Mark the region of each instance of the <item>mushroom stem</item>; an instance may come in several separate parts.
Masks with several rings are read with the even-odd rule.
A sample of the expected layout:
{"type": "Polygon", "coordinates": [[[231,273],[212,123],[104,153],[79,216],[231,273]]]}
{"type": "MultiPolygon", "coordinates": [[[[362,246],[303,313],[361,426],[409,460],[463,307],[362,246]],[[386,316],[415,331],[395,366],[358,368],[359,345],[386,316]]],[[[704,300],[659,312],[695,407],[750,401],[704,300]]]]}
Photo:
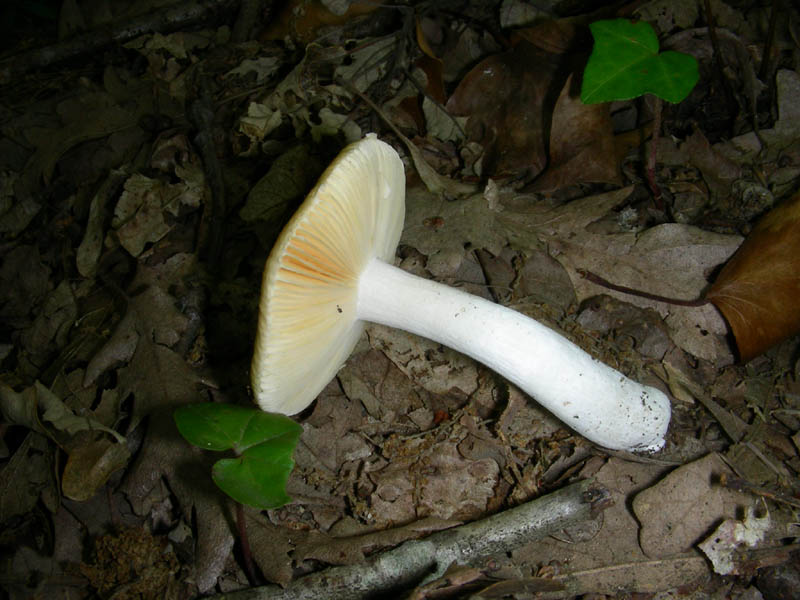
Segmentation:
{"type": "Polygon", "coordinates": [[[657,389],[637,383],[596,359],[552,329],[516,311],[448,286],[415,276],[377,259],[372,259],[362,273],[359,282],[357,313],[359,319],[398,328],[439,342],[473,358],[489,367],[519,387],[574,430],[597,444],[610,449],[653,452],[662,448],[670,417],[670,403],[665,394],[657,389]]]}

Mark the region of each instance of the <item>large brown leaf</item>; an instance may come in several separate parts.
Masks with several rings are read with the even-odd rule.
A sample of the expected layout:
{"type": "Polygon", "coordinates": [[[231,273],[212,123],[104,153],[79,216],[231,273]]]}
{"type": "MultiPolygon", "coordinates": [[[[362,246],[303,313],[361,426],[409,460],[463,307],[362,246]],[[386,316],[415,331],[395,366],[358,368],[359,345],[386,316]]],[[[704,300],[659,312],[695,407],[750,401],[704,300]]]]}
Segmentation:
{"type": "Polygon", "coordinates": [[[780,204],[759,221],[750,234],[721,272],[706,296],[720,311],[728,322],[737,343],[740,359],[745,362],[760,354],[773,345],[800,332],[800,193],[796,193],[791,199],[780,204]]]}
{"type": "Polygon", "coordinates": [[[554,191],[564,186],[587,182],[620,184],[618,160],[615,151],[613,129],[608,104],[584,104],[580,99],[579,94],[573,84],[574,78],[570,75],[563,87],[553,110],[550,138],[549,162],[546,171],[533,183],[532,190],[539,191],[554,191]]]}
{"type": "Polygon", "coordinates": [[[485,150],[484,169],[487,173],[503,176],[526,174],[531,178],[541,172],[546,163],[545,131],[550,112],[557,96],[548,97],[558,65],[558,57],[538,49],[526,41],[521,41],[509,51],[490,56],[479,63],[462,80],[445,106],[451,115],[470,117],[467,126],[467,134],[470,139],[483,145],[485,150]]]}

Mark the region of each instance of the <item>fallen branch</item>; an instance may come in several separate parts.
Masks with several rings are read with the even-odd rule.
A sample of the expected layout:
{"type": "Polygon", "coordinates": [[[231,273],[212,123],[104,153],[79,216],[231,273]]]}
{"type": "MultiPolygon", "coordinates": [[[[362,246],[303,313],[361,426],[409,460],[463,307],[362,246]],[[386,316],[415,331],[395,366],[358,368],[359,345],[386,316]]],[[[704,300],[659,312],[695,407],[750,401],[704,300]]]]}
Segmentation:
{"type": "Polygon", "coordinates": [[[167,33],[192,27],[211,21],[219,12],[228,11],[235,7],[239,0],[186,0],[150,13],[138,16],[126,22],[107,25],[49,46],[32,50],[12,56],[0,61],[0,85],[8,84],[27,72],[49,66],[69,59],[90,55],[107,46],[115,43],[122,44],[144,34],[156,32],[167,33]]]}
{"type": "Polygon", "coordinates": [[[607,506],[610,498],[608,491],[591,480],[584,480],[542,497],[485,519],[433,534],[422,540],[410,540],[393,549],[370,558],[364,563],[332,568],[300,578],[284,588],[273,585],[255,588],[214,596],[212,600],[315,600],[321,598],[329,600],[356,600],[372,597],[379,592],[388,593],[439,578],[451,564],[469,564],[497,553],[509,551],[524,544],[543,538],[564,528],[592,518],[607,506]]]}

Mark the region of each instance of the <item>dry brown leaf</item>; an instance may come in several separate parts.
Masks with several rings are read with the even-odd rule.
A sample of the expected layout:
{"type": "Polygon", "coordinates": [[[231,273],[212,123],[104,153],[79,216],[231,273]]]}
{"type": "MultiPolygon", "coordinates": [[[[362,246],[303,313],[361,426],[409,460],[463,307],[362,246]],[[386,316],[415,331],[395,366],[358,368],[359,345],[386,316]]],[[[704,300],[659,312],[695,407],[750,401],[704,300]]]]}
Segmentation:
{"type": "Polygon", "coordinates": [[[90,385],[106,370],[123,362],[129,363],[118,371],[120,398],[124,399],[133,392],[135,398],[131,429],[146,415],[157,409],[176,406],[197,400],[196,384],[199,377],[178,353],[171,349],[180,340],[188,325],[188,319],[176,307],[176,299],[156,285],[151,285],[129,300],[127,314],[118,324],[114,333],[91,360],[87,367],[84,385],[90,385]]]}
{"type": "Polygon", "coordinates": [[[302,0],[293,0],[289,2],[282,3],[282,8],[279,13],[269,20],[269,25],[260,35],[260,40],[283,40],[288,37],[295,40],[303,46],[315,40],[318,36],[327,31],[342,27],[360,17],[367,15],[380,7],[382,3],[371,1],[355,1],[351,3],[345,13],[340,15],[333,13],[320,2],[310,2],[302,0]]]}
{"type": "Polygon", "coordinates": [[[466,243],[473,247],[486,249],[494,255],[498,255],[507,242],[507,234],[503,225],[496,221],[503,207],[493,205],[483,194],[475,194],[462,200],[450,202],[440,200],[434,195],[419,186],[407,189],[405,226],[401,243],[412,246],[428,257],[428,270],[432,270],[429,264],[439,256],[443,261],[457,263],[450,271],[455,271],[467,252],[465,248],[466,243]]]}
{"type": "Polygon", "coordinates": [[[434,449],[430,456],[421,460],[422,475],[422,484],[418,490],[418,500],[417,509],[420,513],[445,519],[468,520],[478,518],[487,508],[488,503],[492,499],[499,475],[499,465],[492,459],[469,460],[462,457],[455,446],[448,443],[434,449]]]}
{"type": "Polygon", "coordinates": [[[159,503],[173,493],[177,499],[181,510],[187,520],[196,520],[197,535],[194,559],[195,580],[200,591],[207,592],[214,586],[223,569],[233,547],[234,539],[230,524],[233,512],[232,502],[214,484],[211,478],[211,466],[216,457],[188,444],[179,434],[170,413],[162,413],[152,417],[149,424],[148,437],[133,466],[128,472],[122,489],[129,499],[135,513],[139,515],[147,515],[159,503]]]}
{"type": "Polygon", "coordinates": [[[715,478],[724,473],[730,475],[730,470],[718,455],[712,454],[681,467],[671,473],[657,484],[638,494],[633,501],[633,509],[642,526],[639,538],[642,549],[650,558],[662,558],[689,550],[721,519],[734,517],[738,507],[750,505],[750,499],[746,495],[731,491],[715,483],[715,478]]]}
{"type": "Polygon", "coordinates": [[[127,464],[130,457],[130,452],[125,444],[115,443],[107,439],[100,439],[78,447],[71,451],[62,475],[62,490],[65,496],[73,500],[84,501],[92,497],[114,472],[124,468],[127,464]]]}
{"type": "Polygon", "coordinates": [[[557,563],[566,566],[557,579],[576,586],[585,593],[589,591],[612,594],[621,589],[644,592],[666,589],[686,582],[687,573],[707,572],[704,562],[682,572],[668,568],[655,568],[639,547],[638,534],[639,525],[630,510],[630,497],[655,482],[669,467],[659,464],[634,463],[612,457],[593,475],[595,480],[611,492],[613,505],[605,510],[595,525],[593,538],[591,531],[571,530],[526,546],[513,553],[513,558],[521,564],[541,565],[557,563]]]}
{"type": "MultiPolygon", "coordinates": [[[[245,507],[245,513],[247,520],[247,531],[253,557],[262,574],[267,580],[284,586],[291,582],[293,576],[292,559],[289,555],[298,539],[305,539],[303,532],[293,531],[289,528],[276,525],[270,522],[266,515],[249,507],[245,507]]],[[[305,535],[309,535],[314,532],[309,532],[305,535]]]]}
{"type": "Polygon", "coordinates": [[[772,210],[761,219],[735,254],[722,270],[706,296],[724,315],[735,337],[740,359],[745,362],[762,353],[773,345],[800,332],[800,192],[772,210]]]}
{"type": "Polygon", "coordinates": [[[629,197],[631,187],[572,201],[565,205],[552,207],[542,202],[529,202],[525,207],[526,197],[521,195],[509,200],[503,199],[506,209],[494,218],[504,225],[512,243],[530,244],[530,235],[548,243],[549,250],[563,265],[572,279],[579,302],[599,294],[607,294],[642,307],[655,309],[665,318],[675,343],[693,355],[723,364],[734,361],[725,338],[727,329],[719,312],[709,305],[691,308],[670,305],[609,290],[580,276],[576,269],[586,269],[618,284],[668,297],[693,299],[700,296],[711,272],[734,252],[741,240],[740,236],[718,234],[682,224],[663,224],[639,233],[624,231],[617,227],[615,231],[599,231],[592,225],[629,197]]]}
{"type": "Polygon", "coordinates": [[[466,128],[469,140],[483,144],[485,154],[483,169],[485,174],[534,176],[541,172],[546,163],[544,107],[547,103],[547,97],[557,65],[554,55],[541,51],[526,41],[521,41],[509,51],[490,56],[474,67],[460,83],[446,105],[449,114],[471,117],[466,128]]]}
{"type": "Polygon", "coordinates": [[[581,183],[599,183],[620,184],[620,178],[611,119],[607,104],[585,104],[580,100],[579,91],[573,83],[575,78],[571,75],[565,83],[554,108],[550,134],[550,155],[547,169],[533,184],[533,189],[542,192],[553,191],[566,186],[581,183]]]}
{"type": "Polygon", "coordinates": [[[709,142],[699,129],[695,129],[691,136],[680,146],[680,155],[683,163],[688,158],[689,162],[701,171],[704,179],[713,193],[719,196],[730,194],[731,186],[733,182],[741,178],[742,169],[737,163],[718,152],[709,142]]]}
{"type": "Polygon", "coordinates": [[[371,346],[383,352],[407,377],[417,385],[434,394],[449,395],[466,399],[478,388],[478,374],[474,361],[455,351],[437,343],[403,331],[380,325],[370,324],[367,330],[371,346]]]}
{"type": "Polygon", "coordinates": [[[0,522],[9,524],[12,517],[31,512],[41,496],[49,507],[53,503],[46,500],[59,498],[54,465],[56,461],[55,450],[44,435],[31,431],[16,450],[0,471],[0,522]]]}

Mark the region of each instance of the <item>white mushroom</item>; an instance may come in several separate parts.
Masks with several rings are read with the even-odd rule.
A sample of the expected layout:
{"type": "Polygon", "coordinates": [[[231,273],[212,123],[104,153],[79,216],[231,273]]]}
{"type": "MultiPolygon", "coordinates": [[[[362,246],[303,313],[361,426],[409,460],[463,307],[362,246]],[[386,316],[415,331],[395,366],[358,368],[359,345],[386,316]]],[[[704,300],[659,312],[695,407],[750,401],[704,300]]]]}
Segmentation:
{"type": "Polygon", "coordinates": [[[294,414],[307,407],[344,364],[368,321],[391,326],[440,342],[481,362],[521,388],[572,429],[601,446],[623,450],[654,451],[662,448],[670,417],[670,401],[660,390],[638,384],[591,356],[555,331],[513,310],[453,288],[409,274],[391,264],[403,228],[405,204],[405,176],[402,162],[393,148],[372,134],[344,149],[326,171],[277,240],[265,267],[251,379],[256,401],[264,411],[294,414]]]}

